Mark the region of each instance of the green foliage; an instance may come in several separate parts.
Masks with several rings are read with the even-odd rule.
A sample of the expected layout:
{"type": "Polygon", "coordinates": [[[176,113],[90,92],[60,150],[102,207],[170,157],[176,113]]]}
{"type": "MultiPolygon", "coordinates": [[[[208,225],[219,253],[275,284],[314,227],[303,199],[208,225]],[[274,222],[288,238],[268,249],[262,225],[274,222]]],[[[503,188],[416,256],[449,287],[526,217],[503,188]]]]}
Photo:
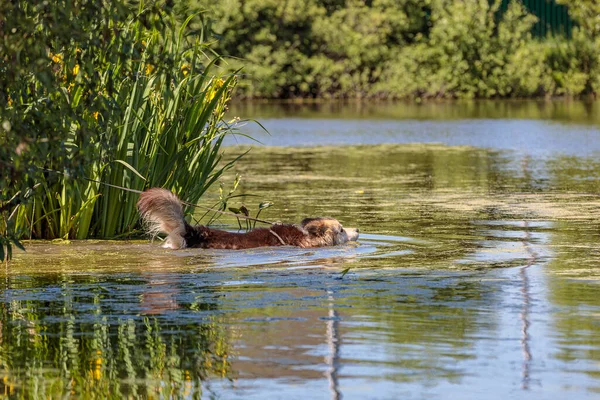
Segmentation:
{"type": "Polygon", "coordinates": [[[600,47],[597,18],[600,13],[594,0],[564,1],[580,28],[575,28],[572,41],[562,37],[534,38],[531,32],[537,20],[519,1],[483,0],[464,1],[460,0],[306,0],[277,1],[273,0],[230,0],[219,2],[196,0],[198,8],[211,10],[215,18],[215,29],[223,38],[215,45],[218,52],[234,57],[229,62],[229,68],[238,68],[241,59],[248,64],[246,70],[253,83],[241,89],[247,97],[291,98],[298,97],[487,97],[514,97],[575,95],[598,92],[598,56],[600,47]]]}
{"type": "Polygon", "coordinates": [[[525,88],[516,86],[513,78],[521,75],[519,54],[531,39],[530,30],[536,19],[527,13],[519,3],[513,2],[498,21],[497,13],[500,1],[489,4],[487,0],[469,2],[456,2],[451,8],[438,7],[432,15],[433,26],[428,39],[410,47],[405,47],[391,63],[389,69],[390,73],[384,80],[395,86],[396,92],[403,96],[418,95],[428,97],[484,97],[509,96],[515,89],[523,92],[525,88]],[[513,70],[513,75],[506,74],[507,70],[513,70]]]}
{"type": "MultiPolygon", "coordinates": [[[[217,46],[218,52],[240,58],[249,66],[247,70],[253,84],[242,89],[247,96],[271,97],[325,97],[353,95],[359,96],[368,94],[371,84],[380,79],[382,63],[394,53],[397,46],[413,42],[417,33],[427,29],[425,18],[429,1],[405,0],[398,1],[376,0],[368,2],[356,0],[293,0],[284,2],[273,0],[230,0],[216,3],[205,0],[197,0],[198,8],[210,9],[215,19],[215,31],[223,35],[217,46]]],[[[230,65],[234,68],[238,66],[238,60],[229,60],[230,65]]]]}
{"type": "Polygon", "coordinates": [[[600,34],[600,3],[596,0],[555,0],[560,4],[568,6],[570,15],[577,23],[581,28],[591,36],[596,37],[600,34]]]}
{"type": "Polygon", "coordinates": [[[563,92],[568,94],[591,93],[600,93],[600,3],[596,0],[557,0],[557,2],[568,6],[570,15],[578,23],[578,28],[574,28],[573,39],[568,42],[551,46],[550,65],[555,74],[554,79],[566,82],[563,92]]]}
{"type": "Polygon", "coordinates": [[[1,3],[0,15],[11,15],[10,19],[0,20],[0,101],[8,105],[0,110],[0,158],[3,174],[0,184],[2,223],[11,229],[4,234],[23,232],[34,238],[85,238],[89,236],[108,238],[131,231],[138,219],[135,208],[136,196],[116,187],[123,187],[140,190],[152,186],[167,187],[194,203],[231,163],[217,168],[220,158],[220,147],[225,135],[233,131],[236,121],[225,122],[223,118],[231,93],[237,82],[236,74],[218,72],[207,43],[209,32],[200,15],[179,18],[167,3],[140,4],[134,9],[119,1],[88,1],[64,2],[56,0],[35,5],[26,1],[1,3]]]}

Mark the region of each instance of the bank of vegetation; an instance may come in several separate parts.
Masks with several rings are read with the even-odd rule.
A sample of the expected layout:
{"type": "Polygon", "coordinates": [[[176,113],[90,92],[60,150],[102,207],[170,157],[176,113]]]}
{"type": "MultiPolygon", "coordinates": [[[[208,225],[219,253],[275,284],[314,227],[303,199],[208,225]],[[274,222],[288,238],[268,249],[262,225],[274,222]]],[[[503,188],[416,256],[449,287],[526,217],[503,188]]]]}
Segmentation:
{"type": "Polygon", "coordinates": [[[0,259],[10,257],[13,245],[21,247],[19,240],[25,238],[115,238],[131,232],[137,225],[136,193],[120,189],[142,190],[153,185],[169,188],[190,202],[196,202],[229,166],[220,164],[220,147],[224,137],[235,129],[235,121],[224,121],[224,113],[237,81],[235,71],[226,72],[214,66],[218,58],[206,43],[210,36],[203,15],[189,15],[174,9],[169,2],[136,3],[117,0],[46,1],[34,2],[24,1],[0,2],[0,239],[0,259]]]}
{"type": "Polygon", "coordinates": [[[566,5],[574,26],[567,32],[538,37],[531,31],[538,19],[524,3],[534,3],[517,0],[234,0],[221,1],[196,0],[196,7],[210,10],[219,39],[214,45],[219,53],[230,56],[229,67],[234,69],[244,62],[247,80],[240,93],[248,97],[269,98],[345,98],[366,97],[389,98],[488,98],[574,96],[599,93],[600,87],[600,9],[597,0],[554,0],[560,5],[566,5]]]}

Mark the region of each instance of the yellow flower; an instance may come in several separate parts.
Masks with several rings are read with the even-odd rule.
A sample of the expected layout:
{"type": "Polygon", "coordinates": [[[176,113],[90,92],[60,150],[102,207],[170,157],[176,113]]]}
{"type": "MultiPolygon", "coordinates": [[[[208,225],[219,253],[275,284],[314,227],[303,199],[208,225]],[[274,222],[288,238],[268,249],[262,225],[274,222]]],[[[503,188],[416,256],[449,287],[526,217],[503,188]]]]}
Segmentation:
{"type": "Polygon", "coordinates": [[[9,107],[11,107],[13,103],[13,101],[10,95],[8,95],[8,97],[7,102],[9,107]]]}
{"type": "Polygon", "coordinates": [[[9,381],[8,376],[5,375],[2,380],[4,385],[4,396],[11,395],[12,395],[14,391],[14,387],[13,383],[9,381]]]}
{"type": "Polygon", "coordinates": [[[79,64],[76,64],[73,68],[72,73],[73,71],[73,75],[78,75],[80,67],[79,64]]]}
{"type": "Polygon", "coordinates": [[[154,66],[150,64],[146,64],[146,66],[145,71],[146,75],[150,75],[154,70],[154,66]]]}
{"type": "Polygon", "coordinates": [[[72,89],[75,85],[74,83],[71,83],[69,84],[67,89],[69,93],[70,93],[72,89]]]}
{"type": "Polygon", "coordinates": [[[50,53],[51,58],[54,63],[62,63],[62,61],[63,57],[61,53],[55,54],[50,53]]]}
{"type": "Polygon", "coordinates": [[[218,91],[223,85],[224,84],[224,80],[223,79],[220,79],[216,80],[213,86],[210,90],[207,95],[207,102],[211,102],[218,91]]]}
{"type": "Polygon", "coordinates": [[[99,120],[98,119],[99,112],[97,111],[95,112],[93,112],[92,115],[95,120],[99,120]]]}
{"type": "Polygon", "coordinates": [[[186,78],[190,71],[190,66],[187,64],[183,64],[181,67],[181,71],[183,74],[186,78]]]}
{"type": "Polygon", "coordinates": [[[213,99],[215,95],[216,91],[214,89],[210,91],[207,96],[207,103],[210,103],[213,99]]]}

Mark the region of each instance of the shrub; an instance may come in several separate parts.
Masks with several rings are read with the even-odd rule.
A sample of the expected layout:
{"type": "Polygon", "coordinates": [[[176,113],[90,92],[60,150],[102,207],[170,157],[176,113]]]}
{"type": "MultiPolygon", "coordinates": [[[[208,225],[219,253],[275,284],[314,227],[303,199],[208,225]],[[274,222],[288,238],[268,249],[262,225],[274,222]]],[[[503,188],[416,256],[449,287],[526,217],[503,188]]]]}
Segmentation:
{"type": "Polygon", "coordinates": [[[514,71],[509,75],[506,68],[517,67],[514,61],[532,40],[530,30],[536,19],[527,13],[519,2],[511,2],[506,12],[499,19],[498,10],[501,1],[496,1],[491,4],[486,0],[469,2],[453,1],[449,7],[434,7],[434,12],[431,17],[433,25],[429,37],[422,37],[419,44],[405,47],[391,63],[387,69],[388,73],[382,81],[390,83],[392,92],[397,96],[450,97],[501,97],[509,96],[515,92],[513,77],[523,71],[514,71]]]}
{"type": "MultiPolygon", "coordinates": [[[[599,74],[598,7],[595,0],[558,1],[568,5],[570,14],[578,22],[571,41],[563,37],[534,38],[531,33],[536,21],[519,0],[400,0],[313,0],[299,1],[230,0],[219,2],[196,0],[198,7],[213,10],[216,19],[215,28],[223,37],[216,45],[217,52],[246,61],[250,85],[242,88],[242,94],[249,97],[291,98],[298,97],[488,97],[519,97],[586,94],[597,92],[600,82],[599,74]]],[[[236,68],[240,65],[234,59],[230,67],[236,68]]]]}

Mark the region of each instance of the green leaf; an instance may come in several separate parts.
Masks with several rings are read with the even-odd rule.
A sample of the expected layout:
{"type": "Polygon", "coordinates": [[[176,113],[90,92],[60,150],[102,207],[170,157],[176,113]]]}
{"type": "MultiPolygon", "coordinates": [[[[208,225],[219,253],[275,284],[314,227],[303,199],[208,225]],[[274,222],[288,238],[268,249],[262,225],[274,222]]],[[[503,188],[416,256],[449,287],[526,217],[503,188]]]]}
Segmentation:
{"type": "Polygon", "coordinates": [[[261,202],[258,207],[259,207],[259,211],[260,210],[266,209],[274,205],[274,203],[267,201],[265,202],[261,202]]]}
{"type": "Polygon", "coordinates": [[[23,251],[25,251],[25,249],[21,242],[19,240],[15,238],[11,238],[12,243],[18,248],[23,251]]]}
{"type": "Polygon", "coordinates": [[[350,271],[350,267],[348,267],[344,269],[341,273],[341,278],[342,278],[350,271]]]}
{"type": "Polygon", "coordinates": [[[132,166],[128,163],[122,160],[118,160],[118,159],[113,161],[120,163],[129,169],[144,181],[146,181],[146,179],[132,166]]]}
{"type": "Polygon", "coordinates": [[[238,208],[233,207],[229,207],[228,210],[233,213],[236,214],[241,214],[241,210],[238,208]]]}

